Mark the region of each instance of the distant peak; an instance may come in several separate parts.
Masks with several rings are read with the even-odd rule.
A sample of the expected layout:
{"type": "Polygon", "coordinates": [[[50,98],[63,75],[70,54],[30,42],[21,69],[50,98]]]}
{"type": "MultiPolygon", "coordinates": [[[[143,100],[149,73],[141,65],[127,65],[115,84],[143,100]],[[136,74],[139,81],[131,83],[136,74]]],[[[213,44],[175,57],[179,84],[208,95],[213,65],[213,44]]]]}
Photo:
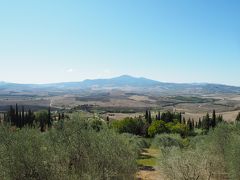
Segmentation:
{"type": "Polygon", "coordinates": [[[135,78],[135,77],[128,75],[122,75],[117,78],[135,78]]]}

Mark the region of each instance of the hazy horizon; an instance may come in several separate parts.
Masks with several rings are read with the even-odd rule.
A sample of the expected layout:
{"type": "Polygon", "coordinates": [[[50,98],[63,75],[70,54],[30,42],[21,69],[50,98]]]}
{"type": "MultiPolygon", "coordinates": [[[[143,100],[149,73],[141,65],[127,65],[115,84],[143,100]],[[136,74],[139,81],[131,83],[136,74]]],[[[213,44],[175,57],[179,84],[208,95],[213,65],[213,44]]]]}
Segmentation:
{"type": "Polygon", "coordinates": [[[228,84],[221,83],[217,83],[211,82],[213,83],[207,82],[177,82],[161,81],[155,79],[151,79],[146,77],[140,76],[134,76],[126,74],[121,74],[123,75],[116,76],[105,78],[93,78],[89,79],[89,78],[77,81],[64,81],[54,82],[38,83],[26,83],[16,82],[0,81],[0,82],[4,83],[10,83],[19,84],[23,84],[24,86],[24,84],[28,85],[26,84],[39,85],[43,85],[65,83],[75,83],[82,82],[86,80],[92,80],[107,79],[120,78],[118,77],[128,76],[132,78],[144,78],[150,80],[156,81],[161,83],[165,83],[182,84],[216,84],[229,86],[233,86],[240,87],[240,86],[228,84]]]}
{"type": "Polygon", "coordinates": [[[198,1],[177,0],[163,1],[165,0],[139,1],[135,0],[131,1],[111,1],[107,0],[99,1],[50,1],[44,0],[39,2],[27,0],[20,1],[14,0],[10,2],[6,1],[1,3],[0,12],[1,25],[0,34],[0,60],[1,64],[0,81],[20,83],[31,83],[35,84],[44,83],[75,82],[87,79],[112,78],[125,74],[137,77],[144,77],[162,82],[185,83],[213,83],[240,86],[240,33],[240,10],[240,1],[196,0],[198,1]]]}

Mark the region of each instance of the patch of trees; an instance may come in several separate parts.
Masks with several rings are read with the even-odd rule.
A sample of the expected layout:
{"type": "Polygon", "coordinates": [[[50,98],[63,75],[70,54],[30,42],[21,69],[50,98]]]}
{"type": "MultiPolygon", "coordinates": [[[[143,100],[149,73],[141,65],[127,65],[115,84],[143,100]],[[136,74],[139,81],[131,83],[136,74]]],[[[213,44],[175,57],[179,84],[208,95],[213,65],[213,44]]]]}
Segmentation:
{"type": "Polygon", "coordinates": [[[111,123],[111,127],[115,129],[120,133],[131,133],[131,134],[143,136],[148,137],[152,137],[156,135],[156,134],[165,133],[178,133],[182,135],[182,136],[186,136],[190,134],[191,128],[189,130],[188,125],[189,124],[183,124],[182,120],[182,116],[181,113],[176,113],[166,112],[162,113],[158,112],[154,119],[153,115],[152,117],[152,112],[149,110],[147,110],[144,117],[141,116],[133,118],[126,118],[122,120],[118,121],[115,121],[111,123]]]}
{"type": "MultiPolygon", "coordinates": [[[[26,112],[24,106],[19,107],[16,103],[15,109],[13,106],[10,106],[9,110],[8,112],[4,114],[4,122],[6,122],[12,126],[14,126],[18,128],[22,128],[26,126],[30,127],[37,126],[39,127],[42,132],[51,127],[52,125],[52,119],[50,107],[49,106],[48,110],[39,111],[35,113],[30,109],[27,111],[26,112]]],[[[59,118],[64,118],[64,117],[63,113],[62,116],[59,118]]]]}
{"type": "Polygon", "coordinates": [[[67,121],[60,121],[55,123],[54,128],[50,129],[43,134],[41,134],[38,128],[31,128],[26,126],[16,131],[14,131],[4,124],[0,124],[0,135],[1,139],[0,144],[0,179],[33,179],[38,180],[43,179],[48,180],[71,179],[94,179],[98,180],[103,179],[135,179],[133,177],[137,170],[137,165],[136,160],[138,155],[137,153],[139,150],[132,138],[119,134],[107,128],[103,128],[99,131],[92,130],[90,125],[86,126],[86,118],[82,119],[76,115],[76,117],[73,116],[71,120],[67,121]]]}
{"type": "Polygon", "coordinates": [[[20,109],[17,103],[14,109],[11,105],[8,112],[4,114],[4,121],[7,122],[13,126],[16,126],[17,128],[21,128],[25,126],[33,126],[35,120],[35,116],[33,112],[30,109],[27,111],[26,112],[23,105],[20,109]]]}
{"type": "Polygon", "coordinates": [[[153,137],[158,134],[167,133],[177,133],[181,135],[183,137],[185,137],[189,135],[193,132],[194,129],[192,127],[194,126],[192,121],[189,120],[186,124],[186,122],[184,118],[182,121],[182,114],[180,113],[167,111],[162,113],[158,112],[155,119],[150,125],[148,129],[148,135],[151,137],[153,137]]]}
{"type": "Polygon", "coordinates": [[[191,138],[181,139],[170,134],[160,135],[156,136],[153,142],[155,142],[157,146],[156,147],[161,149],[162,154],[159,159],[161,168],[164,173],[168,179],[182,180],[183,179],[239,179],[240,175],[240,153],[239,149],[240,143],[240,126],[236,124],[230,123],[221,123],[213,130],[210,128],[208,135],[202,136],[198,136],[191,138]]]}
{"type": "MultiPolygon", "coordinates": [[[[179,134],[183,137],[191,136],[196,134],[194,129],[201,129],[203,133],[207,133],[211,129],[215,128],[218,124],[224,121],[222,115],[217,115],[214,109],[211,117],[208,112],[203,118],[200,118],[198,122],[197,122],[189,118],[187,121],[182,115],[182,113],[174,112],[169,111],[161,113],[162,112],[157,112],[155,116],[153,116],[151,111],[147,109],[144,116],[137,117],[133,118],[126,118],[122,120],[112,122],[110,125],[120,133],[129,133],[142,136],[153,137],[158,134],[167,133],[175,133],[179,134]]],[[[237,118],[240,122],[240,112],[237,118]]]]}
{"type": "Polygon", "coordinates": [[[223,116],[222,115],[218,115],[217,117],[215,110],[213,110],[212,117],[210,117],[209,113],[205,114],[207,115],[205,116],[201,119],[201,117],[198,122],[198,123],[195,124],[195,128],[196,127],[205,131],[206,132],[208,132],[212,127],[212,129],[214,128],[220,123],[224,121],[223,118],[223,116]]]}
{"type": "Polygon", "coordinates": [[[115,129],[117,132],[122,133],[128,133],[136,135],[145,136],[147,136],[147,130],[149,126],[149,125],[146,120],[141,117],[136,117],[138,118],[126,118],[122,120],[118,121],[114,121],[111,123],[111,127],[115,129]]]}

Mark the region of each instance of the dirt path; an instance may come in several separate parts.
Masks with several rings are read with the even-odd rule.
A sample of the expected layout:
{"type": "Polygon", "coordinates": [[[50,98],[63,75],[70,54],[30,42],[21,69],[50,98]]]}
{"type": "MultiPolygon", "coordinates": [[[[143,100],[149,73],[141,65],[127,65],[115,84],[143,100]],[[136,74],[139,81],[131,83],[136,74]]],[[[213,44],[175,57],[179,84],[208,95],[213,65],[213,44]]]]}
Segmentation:
{"type": "Polygon", "coordinates": [[[164,179],[161,175],[160,171],[158,170],[157,169],[157,160],[159,155],[159,151],[155,149],[144,149],[144,150],[141,154],[140,158],[138,161],[139,167],[139,171],[136,176],[136,179],[139,180],[164,180],[164,179]]]}

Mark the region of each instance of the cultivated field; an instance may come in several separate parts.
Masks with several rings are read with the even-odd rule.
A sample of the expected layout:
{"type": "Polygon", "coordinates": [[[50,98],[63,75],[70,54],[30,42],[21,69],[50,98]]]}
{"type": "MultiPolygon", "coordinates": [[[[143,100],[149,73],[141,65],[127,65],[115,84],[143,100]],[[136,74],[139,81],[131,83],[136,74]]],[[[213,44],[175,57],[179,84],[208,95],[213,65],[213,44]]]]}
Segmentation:
{"type": "Polygon", "coordinates": [[[53,92],[49,93],[43,92],[39,93],[39,92],[15,92],[8,93],[0,91],[0,110],[3,111],[9,108],[9,106],[17,103],[33,109],[40,109],[51,106],[52,108],[69,110],[73,109],[78,110],[84,110],[101,114],[104,116],[108,116],[112,119],[122,119],[126,117],[133,117],[143,115],[146,109],[150,109],[154,112],[167,110],[172,111],[182,112],[184,117],[197,120],[208,112],[211,113],[215,109],[218,114],[222,114],[224,118],[228,121],[234,120],[237,114],[240,110],[240,95],[236,93],[208,94],[196,94],[180,95],[172,93],[173,94],[164,94],[153,92],[135,92],[119,90],[99,90],[95,91],[91,90],[92,91],[66,92],[53,92]]]}

